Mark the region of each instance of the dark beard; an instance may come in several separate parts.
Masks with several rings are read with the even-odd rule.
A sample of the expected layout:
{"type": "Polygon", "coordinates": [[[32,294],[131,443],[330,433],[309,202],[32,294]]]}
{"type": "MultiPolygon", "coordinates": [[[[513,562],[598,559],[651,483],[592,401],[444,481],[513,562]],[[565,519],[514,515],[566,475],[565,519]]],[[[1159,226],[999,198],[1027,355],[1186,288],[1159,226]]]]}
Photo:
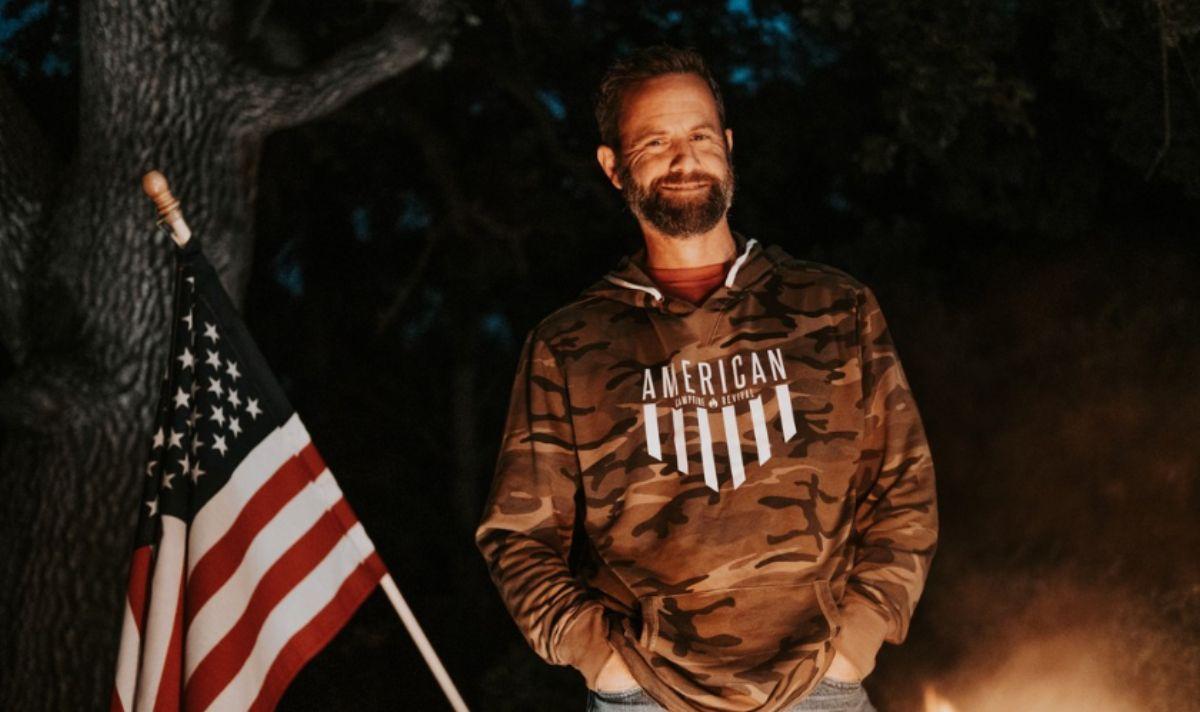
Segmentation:
{"type": "Polygon", "coordinates": [[[618,175],[622,184],[622,194],[632,211],[666,235],[680,237],[704,233],[713,228],[722,218],[732,203],[735,181],[731,163],[727,154],[728,172],[723,180],[699,171],[686,174],[669,174],[654,180],[648,187],[644,187],[635,181],[624,163],[618,167],[618,175]],[[683,199],[667,197],[661,189],[662,185],[700,182],[708,181],[708,188],[700,198],[683,199]]]}

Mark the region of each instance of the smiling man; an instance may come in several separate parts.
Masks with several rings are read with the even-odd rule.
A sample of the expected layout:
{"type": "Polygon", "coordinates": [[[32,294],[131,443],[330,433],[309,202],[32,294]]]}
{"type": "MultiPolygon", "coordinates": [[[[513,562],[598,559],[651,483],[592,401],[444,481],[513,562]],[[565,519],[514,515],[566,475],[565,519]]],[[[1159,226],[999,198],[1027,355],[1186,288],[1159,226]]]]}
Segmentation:
{"type": "Polygon", "coordinates": [[[475,539],[513,619],[536,652],[549,662],[577,667],[589,688],[588,710],[792,710],[873,711],[862,684],[883,642],[902,643],[936,548],[937,518],[933,465],[918,411],[880,309],[870,288],[839,269],[795,258],[732,231],[727,220],[734,193],[733,144],[718,86],[696,52],[654,46],[620,60],[608,72],[598,93],[599,164],[638,220],[646,245],[572,302],[547,317],[529,333],[520,358],[493,487],[475,539]]]}

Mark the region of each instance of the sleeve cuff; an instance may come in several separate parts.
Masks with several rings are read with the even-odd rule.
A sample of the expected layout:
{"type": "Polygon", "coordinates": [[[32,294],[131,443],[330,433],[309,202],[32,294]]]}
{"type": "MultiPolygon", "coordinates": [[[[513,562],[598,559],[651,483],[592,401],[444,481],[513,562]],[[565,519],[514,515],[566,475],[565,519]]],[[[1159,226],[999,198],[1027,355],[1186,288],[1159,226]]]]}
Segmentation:
{"type": "Polygon", "coordinates": [[[839,612],[841,619],[840,629],[832,641],[834,649],[850,661],[859,671],[864,679],[874,669],[876,656],[884,640],[889,628],[888,621],[878,612],[868,604],[857,599],[847,598],[839,612]]]}
{"type": "Polygon", "coordinates": [[[571,621],[559,640],[557,653],[561,663],[571,665],[580,671],[585,679],[588,689],[596,690],[596,679],[610,655],[614,652],[608,641],[607,623],[604,605],[594,602],[582,611],[571,621]]]}

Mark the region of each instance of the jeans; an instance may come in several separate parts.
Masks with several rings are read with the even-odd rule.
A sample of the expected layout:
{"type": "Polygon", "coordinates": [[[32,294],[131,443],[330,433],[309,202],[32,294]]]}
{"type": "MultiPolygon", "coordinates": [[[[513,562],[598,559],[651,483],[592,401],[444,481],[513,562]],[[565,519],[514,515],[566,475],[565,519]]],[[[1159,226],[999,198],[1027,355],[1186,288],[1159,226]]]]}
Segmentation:
{"type": "MultiPolygon", "coordinates": [[[[838,681],[824,678],[808,696],[787,708],[785,712],[877,712],[870,702],[862,683],[838,681]]],[[[587,712],[661,712],[665,709],[658,704],[638,686],[629,690],[609,692],[588,691],[587,712]]]]}

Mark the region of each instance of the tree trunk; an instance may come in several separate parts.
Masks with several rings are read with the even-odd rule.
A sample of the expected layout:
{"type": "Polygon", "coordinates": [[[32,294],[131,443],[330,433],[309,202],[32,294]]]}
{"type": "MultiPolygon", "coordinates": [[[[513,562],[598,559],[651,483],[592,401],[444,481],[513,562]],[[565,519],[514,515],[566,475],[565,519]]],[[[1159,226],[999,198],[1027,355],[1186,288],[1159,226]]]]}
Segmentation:
{"type": "Polygon", "coordinates": [[[0,309],[0,335],[17,368],[0,387],[0,564],[3,643],[0,664],[0,709],[91,709],[108,705],[126,578],[157,386],[164,373],[170,310],[171,242],[154,228],[154,209],[140,191],[140,176],[154,167],[165,172],[193,230],[236,304],[241,302],[249,272],[256,173],[262,141],[271,130],[320,117],[377,82],[398,74],[424,57],[447,17],[437,8],[392,22],[373,36],[301,76],[269,76],[233,59],[230,4],[215,2],[85,0],[81,4],[80,149],[72,164],[55,172],[37,152],[39,134],[0,79],[0,309]]]}

